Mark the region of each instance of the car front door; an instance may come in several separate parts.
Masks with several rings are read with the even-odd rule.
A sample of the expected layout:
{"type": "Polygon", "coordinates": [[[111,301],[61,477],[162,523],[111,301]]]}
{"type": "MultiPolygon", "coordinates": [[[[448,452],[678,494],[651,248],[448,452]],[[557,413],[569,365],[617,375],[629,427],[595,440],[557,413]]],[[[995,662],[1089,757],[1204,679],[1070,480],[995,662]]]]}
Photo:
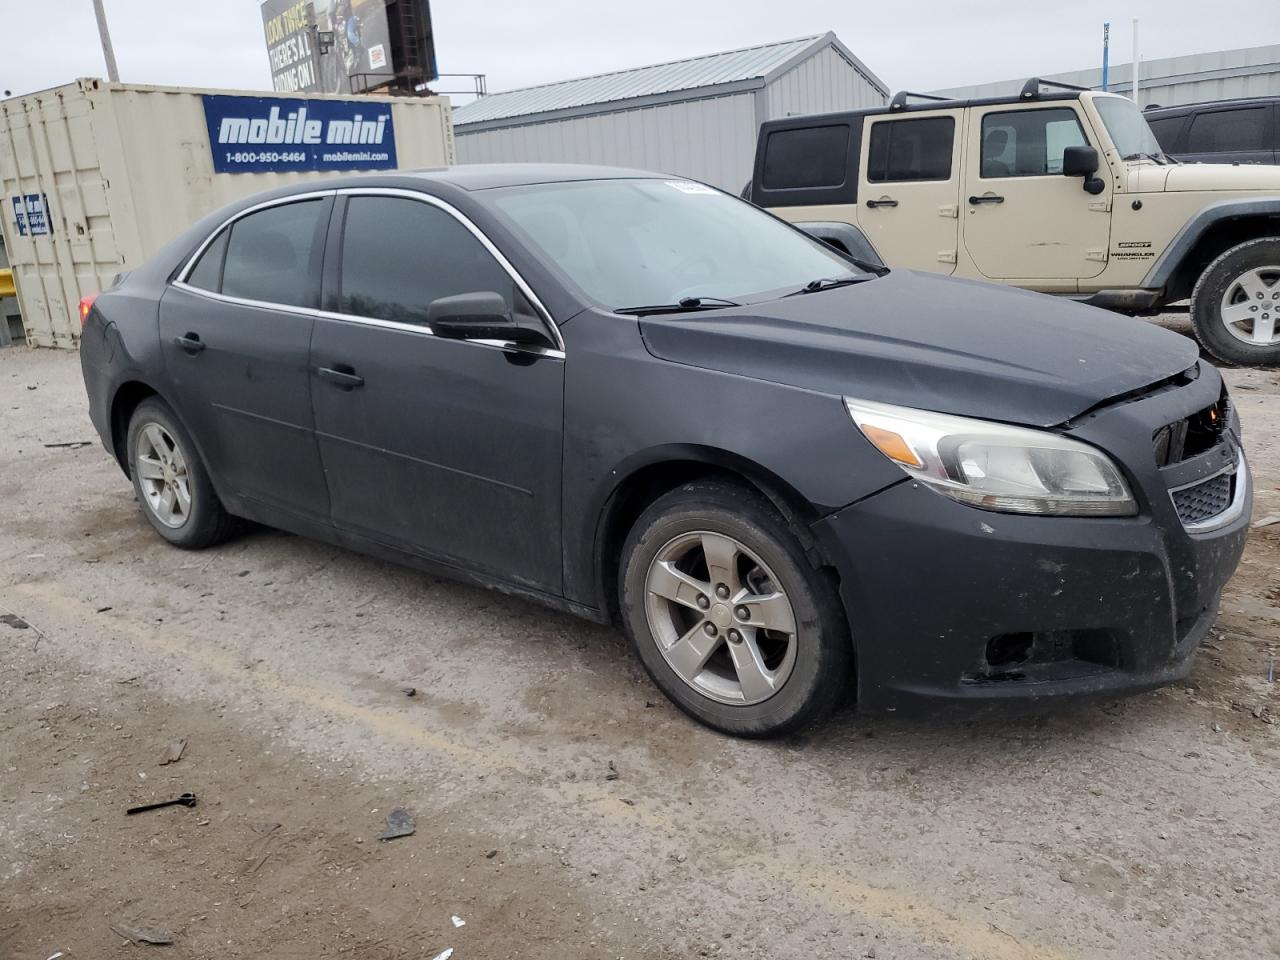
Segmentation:
{"type": "Polygon", "coordinates": [[[336,526],[377,542],[554,593],[561,587],[560,504],[564,355],[560,350],[434,337],[426,323],[427,307],[436,298],[474,292],[499,292],[515,312],[537,312],[532,294],[460,214],[424,194],[383,192],[340,197],[326,273],[325,311],[317,321],[311,352],[316,429],[336,526]]]}
{"type": "Polygon", "coordinates": [[[959,171],[957,113],[868,118],[863,140],[858,194],[861,205],[858,215],[858,223],[887,265],[950,274],[956,271],[957,255],[959,171]]]}
{"type": "Polygon", "coordinates": [[[314,434],[307,356],[319,300],[323,245],[334,197],[328,194],[283,202],[248,213],[226,227],[204,248],[191,270],[165,292],[160,304],[159,330],[167,374],[173,385],[175,407],[197,442],[219,489],[227,494],[327,524],[328,494],[314,434]]]}
{"type": "Polygon", "coordinates": [[[1072,106],[1061,103],[1042,107],[1016,108],[993,106],[971,108],[967,133],[969,162],[965,174],[963,236],[965,251],[983,277],[1001,280],[1034,281],[1026,285],[1052,290],[1075,289],[1076,281],[1096,276],[1106,267],[1113,186],[1104,169],[1099,171],[1105,189],[1096,195],[1084,191],[1082,178],[1062,176],[1063,151],[1069,146],[1090,144],[1079,114],[1072,106]]]}

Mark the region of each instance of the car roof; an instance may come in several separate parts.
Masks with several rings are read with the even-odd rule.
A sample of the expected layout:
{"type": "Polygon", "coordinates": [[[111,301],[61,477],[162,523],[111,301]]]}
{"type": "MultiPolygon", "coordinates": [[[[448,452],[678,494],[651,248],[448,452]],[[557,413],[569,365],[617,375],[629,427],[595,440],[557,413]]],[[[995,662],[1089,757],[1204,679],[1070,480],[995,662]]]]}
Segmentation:
{"type": "Polygon", "coordinates": [[[467,190],[482,190],[503,187],[589,180],[632,179],[640,178],[655,179],[670,175],[628,168],[585,164],[541,163],[498,163],[494,164],[467,164],[413,171],[402,171],[399,175],[422,179],[434,183],[446,184],[467,190]]]}
{"type": "Polygon", "coordinates": [[[1166,106],[1149,106],[1143,110],[1144,114],[1166,116],[1183,114],[1202,109],[1216,109],[1229,108],[1237,106],[1262,105],[1280,102],[1280,96],[1263,96],[1204,101],[1166,106]]]}

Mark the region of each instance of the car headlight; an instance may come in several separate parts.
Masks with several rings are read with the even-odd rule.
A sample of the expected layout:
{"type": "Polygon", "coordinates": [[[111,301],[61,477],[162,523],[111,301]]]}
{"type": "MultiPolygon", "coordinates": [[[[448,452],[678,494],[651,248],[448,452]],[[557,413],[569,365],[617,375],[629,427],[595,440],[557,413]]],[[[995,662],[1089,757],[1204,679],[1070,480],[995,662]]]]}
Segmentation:
{"type": "Polygon", "coordinates": [[[860,432],[881,452],[913,478],[958,501],[992,511],[1061,516],[1127,516],[1137,514],[1137,505],[1120,471],[1108,456],[1092,446],[1056,433],[847,398],[845,403],[860,432]]]}

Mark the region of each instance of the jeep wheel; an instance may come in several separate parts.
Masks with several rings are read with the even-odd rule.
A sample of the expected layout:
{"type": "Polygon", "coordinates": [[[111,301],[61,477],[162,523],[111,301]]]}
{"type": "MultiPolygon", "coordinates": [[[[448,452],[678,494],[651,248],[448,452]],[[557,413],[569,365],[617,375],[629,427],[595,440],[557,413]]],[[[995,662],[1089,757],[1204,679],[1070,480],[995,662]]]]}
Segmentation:
{"type": "Polygon", "coordinates": [[[1208,266],[1195,286],[1191,304],[1192,323],[1200,343],[1217,359],[1234,364],[1251,365],[1280,363],[1280,238],[1272,237],[1246,242],[1229,249],[1208,266]]]}

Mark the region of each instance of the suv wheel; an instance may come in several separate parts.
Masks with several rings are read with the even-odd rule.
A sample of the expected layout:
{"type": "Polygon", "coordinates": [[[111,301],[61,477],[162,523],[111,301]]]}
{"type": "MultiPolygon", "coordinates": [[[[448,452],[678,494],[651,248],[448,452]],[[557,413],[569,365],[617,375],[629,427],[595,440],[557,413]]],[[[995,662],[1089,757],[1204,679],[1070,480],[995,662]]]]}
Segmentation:
{"type": "Polygon", "coordinates": [[[1218,360],[1244,365],[1280,363],[1280,238],[1263,238],[1240,244],[1226,251],[1208,266],[1195,285],[1191,305],[1192,322],[1200,343],[1218,360]]]}
{"type": "Polygon", "coordinates": [[[849,686],[853,652],[843,609],[830,580],[811,564],[799,538],[766,499],[738,485],[719,481],[696,481],[660,498],[638,519],[623,548],[620,602],[625,629],[652,679],[677,706],[706,725],[734,735],[754,737],[777,736],[812,723],[834,707],[849,686]]]}
{"type": "Polygon", "coordinates": [[[163,538],[181,549],[199,549],[223,541],[234,532],[235,520],[224,509],[189,436],[167,404],[152,396],[138,405],[130,420],[127,438],[127,456],[136,497],[146,518],[163,538]]]}

